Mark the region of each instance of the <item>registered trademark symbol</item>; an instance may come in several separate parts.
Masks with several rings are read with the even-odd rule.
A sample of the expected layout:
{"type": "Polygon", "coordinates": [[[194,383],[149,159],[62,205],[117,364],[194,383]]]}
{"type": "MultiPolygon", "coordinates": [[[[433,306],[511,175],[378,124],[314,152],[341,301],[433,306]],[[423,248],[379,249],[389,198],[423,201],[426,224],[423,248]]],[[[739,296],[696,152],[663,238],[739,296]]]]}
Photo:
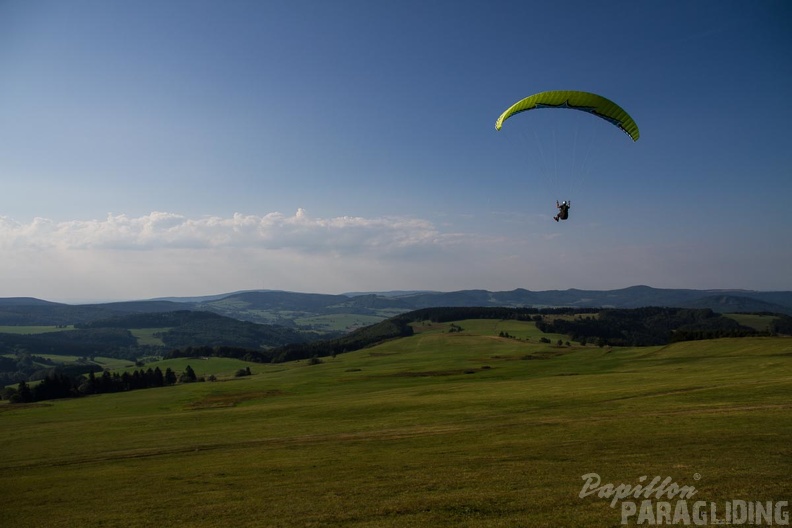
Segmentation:
{"type": "Polygon", "coordinates": [[[697,473],[694,473],[693,478],[697,481],[701,479],[701,474],[697,473]]]}

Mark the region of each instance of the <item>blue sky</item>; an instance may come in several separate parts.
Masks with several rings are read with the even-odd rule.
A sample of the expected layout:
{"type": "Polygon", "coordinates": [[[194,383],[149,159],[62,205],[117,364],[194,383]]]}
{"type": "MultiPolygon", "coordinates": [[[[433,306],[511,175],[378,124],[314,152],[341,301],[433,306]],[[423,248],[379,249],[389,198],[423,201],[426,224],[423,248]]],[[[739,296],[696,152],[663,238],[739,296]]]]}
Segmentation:
{"type": "Polygon", "coordinates": [[[528,2],[482,1],[171,1],[4,0],[0,10],[0,297],[29,296],[66,301],[142,298],[264,288],[319,292],[407,289],[610,289],[645,283],[654,287],[792,290],[792,216],[787,202],[792,188],[792,105],[792,5],[783,1],[528,2]],[[595,92],[619,103],[638,122],[642,138],[635,143],[609,124],[581,112],[544,110],[516,115],[497,132],[493,122],[509,105],[533,93],[557,88],[595,92]],[[553,222],[555,199],[572,199],[570,220],[553,222]]]}

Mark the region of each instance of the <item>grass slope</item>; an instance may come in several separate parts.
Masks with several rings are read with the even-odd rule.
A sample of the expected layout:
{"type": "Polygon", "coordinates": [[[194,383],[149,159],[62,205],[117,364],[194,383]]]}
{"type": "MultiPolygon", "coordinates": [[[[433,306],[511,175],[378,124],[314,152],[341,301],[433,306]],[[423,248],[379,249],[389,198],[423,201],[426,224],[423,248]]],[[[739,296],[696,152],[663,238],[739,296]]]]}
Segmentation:
{"type": "Polygon", "coordinates": [[[771,315],[767,315],[747,314],[739,313],[737,314],[723,314],[728,317],[736,320],[739,324],[753,328],[758,331],[765,332],[769,330],[771,323],[777,319],[777,316],[771,315]]]}
{"type": "Polygon", "coordinates": [[[412,336],[308,366],[307,362],[253,366],[254,376],[227,382],[190,384],[24,407],[1,406],[3,458],[0,464],[0,507],[4,525],[19,527],[49,526],[344,527],[460,526],[467,527],[619,527],[621,511],[597,496],[578,498],[585,473],[598,472],[603,482],[636,484],[641,475],[671,477],[680,485],[694,485],[698,491],[695,500],[788,500],[792,495],[792,449],[788,440],[792,432],[792,338],[753,338],[687,342],[664,347],[621,349],[558,347],[540,343],[531,323],[488,321],[457,321],[463,332],[447,333],[449,325],[427,325],[412,336]],[[519,339],[497,337],[502,330],[519,339]]]}
{"type": "Polygon", "coordinates": [[[16,326],[0,325],[0,333],[6,333],[28,335],[55,332],[60,332],[67,329],[73,329],[73,325],[59,326],[55,325],[33,326],[16,326]]]}

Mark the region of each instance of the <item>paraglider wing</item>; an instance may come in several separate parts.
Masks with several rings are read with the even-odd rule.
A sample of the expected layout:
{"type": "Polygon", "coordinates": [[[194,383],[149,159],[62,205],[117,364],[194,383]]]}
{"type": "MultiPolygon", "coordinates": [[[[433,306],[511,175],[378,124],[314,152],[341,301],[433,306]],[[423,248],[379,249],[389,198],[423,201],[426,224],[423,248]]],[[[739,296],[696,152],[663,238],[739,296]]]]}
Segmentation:
{"type": "Polygon", "coordinates": [[[617,126],[635,141],[639,139],[640,134],[637,125],[627,112],[615,103],[601,96],[592,93],[577,91],[548,91],[535,94],[519,101],[507,109],[496,121],[496,129],[500,130],[505,120],[518,113],[539,108],[568,108],[587,112],[603,119],[617,126]]]}

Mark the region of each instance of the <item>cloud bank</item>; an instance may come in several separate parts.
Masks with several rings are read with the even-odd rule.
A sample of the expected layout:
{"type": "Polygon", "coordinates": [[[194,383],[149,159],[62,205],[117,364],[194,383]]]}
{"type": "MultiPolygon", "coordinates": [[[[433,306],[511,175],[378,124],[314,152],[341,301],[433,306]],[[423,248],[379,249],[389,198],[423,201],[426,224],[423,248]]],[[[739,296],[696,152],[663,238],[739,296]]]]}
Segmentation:
{"type": "Polygon", "coordinates": [[[236,214],[226,218],[214,216],[190,218],[175,213],[155,212],[139,217],[109,214],[104,220],[76,220],[57,222],[38,217],[26,225],[5,217],[0,217],[0,247],[7,250],[21,249],[96,250],[134,250],[141,251],[165,249],[220,249],[225,248],[273,250],[292,250],[310,253],[357,254],[363,253],[395,256],[454,244],[460,237],[441,233],[428,221],[401,217],[364,218],[347,216],[324,219],[311,217],[301,208],[293,216],[275,212],[263,216],[236,214]]]}
{"type": "MultiPolygon", "coordinates": [[[[456,277],[461,283],[465,270],[453,264],[462,261],[477,237],[443,231],[427,220],[404,217],[367,218],[352,216],[314,218],[301,208],[291,216],[277,212],[261,215],[235,214],[229,217],[209,216],[194,218],[165,211],[136,216],[109,214],[105,219],[56,221],[38,217],[26,223],[0,216],[0,284],[0,297],[27,296],[76,302],[181,295],[196,295],[258,288],[337,293],[349,290],[410,288],[414,285],[441,283],[438,278],[456,277]]],[[[488,244],[489,240],[478,237],[479,243],[488,244]]]]}
{"type": "Polygon", "coordinates": [[[494,232],[475,231],[477,222],[470,222],[467,230],[447,218],[439,225],[427,220],[407,217],[349,217],[315,218],[302,209],[291,215],[275,212],[262,215],[206,216],[195,218],[163,211],[137,216],[109,214],[105,219],[56,221],[38,218],[26,223],[0,216],[0,297],[29,296],[58,301],[77,302],[213,294],[246,289],[272,289],[328,293],[406,289],[458,290],[479,288],[492,290],[529,289],[609,289],[641,284],[664,287],[773,289],[773,284],[785,282],[786,273],[773,264],[784,261],[784,249],[763,264],[743,262],[737,252],[744,250],[705,249],[680,240],[664,245],[625,241],[603,247],[597,243],[597,226],[576,225],[574,230],[551,231],[525,223],[510,233],[502,222],[494,232]],[[758,271],[749,283],[745,277],[746,266],[758,271]]]}

